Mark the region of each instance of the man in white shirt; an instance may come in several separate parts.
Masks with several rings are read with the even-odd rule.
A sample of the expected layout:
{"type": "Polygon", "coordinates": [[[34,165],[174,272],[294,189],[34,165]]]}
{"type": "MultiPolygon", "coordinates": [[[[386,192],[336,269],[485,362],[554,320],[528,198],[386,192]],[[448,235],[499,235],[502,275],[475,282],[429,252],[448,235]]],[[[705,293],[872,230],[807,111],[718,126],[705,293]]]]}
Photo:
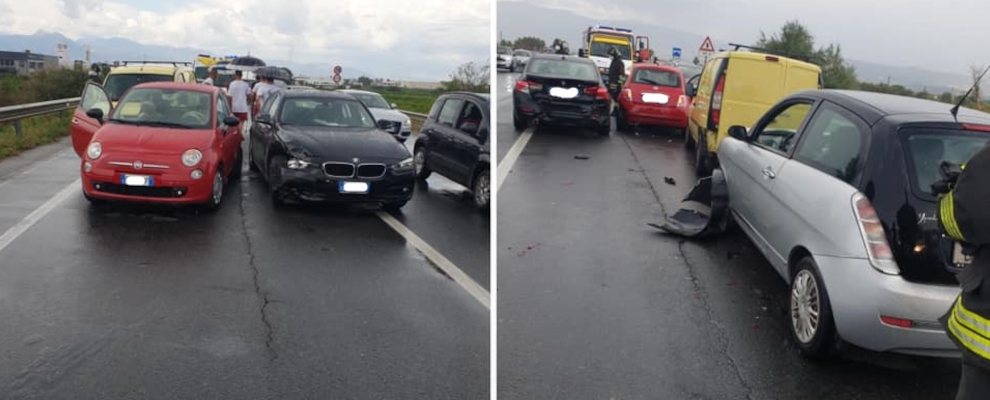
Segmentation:
{"type": "Polygon", "coordinates": [[[259,82],[255,84],[253,92],[255,96],[255,104],[256,110],[260,110],[260,108],[272,93],[279,91],[278,87],[273,84],[273,79],[269,77],[259,77],[259,82]]]}
{"type": "Polygon", "coordinates": [[[210,68],[209,71],[209,76],[201,83],[208,85],[214,85],[214,81],[218,74],[218,73],[215,68],[210,68]]]}
{"type": "Polygon", "coordinates": [[[240,119],[242,123],[247,121],[248,111],[249,111],[247,97],[250,90],[248,83],[242,80],[242,71],[239,70],[235,71],[233,80],[229,85],[227,91],[228,96],[231,98],[231,106],[233,115],[240,119]]]}

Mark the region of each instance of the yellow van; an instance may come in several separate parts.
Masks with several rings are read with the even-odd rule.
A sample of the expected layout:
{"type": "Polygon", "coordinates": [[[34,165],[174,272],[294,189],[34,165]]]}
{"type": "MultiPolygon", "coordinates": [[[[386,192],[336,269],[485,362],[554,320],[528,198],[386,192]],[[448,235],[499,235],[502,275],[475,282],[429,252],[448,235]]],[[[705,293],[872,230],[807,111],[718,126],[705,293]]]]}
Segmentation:
{"type": "Polygon", "coordinates": [[[813,64],[785,57],[756,52],[738,51],[729,51],[717,54],[706,62],[701,74],[691,78],[686,87],[687,97],[694,97],[690,103],[688,127],[685,133],[685,145],[696,147],[696,168],[699,176],[708,176],[717,164],[716,154],[720,143],[728,134],[729,126],[740,125],[750,127],[771,107],[784,97],[798,91],[822,87],[821,68],[813,64]]]}
{"type": "Polygon", "coordinates": [[[113,67],[105,79],[103,85],[110,97],[111,103],[114,107],[120,97],[130,88],[140,83],[151,82],[170,81],[182,83],[196,83],[194,69],[186,62],[137,62],[125,61],[121,66],[113,67]]]}

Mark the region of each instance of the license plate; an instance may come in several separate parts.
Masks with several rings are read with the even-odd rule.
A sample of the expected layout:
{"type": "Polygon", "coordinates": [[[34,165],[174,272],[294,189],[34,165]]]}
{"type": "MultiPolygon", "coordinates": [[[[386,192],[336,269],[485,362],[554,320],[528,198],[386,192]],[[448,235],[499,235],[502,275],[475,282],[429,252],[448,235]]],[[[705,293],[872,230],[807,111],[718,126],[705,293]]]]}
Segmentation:
{"type": "Polygon", "coordinates": [[[642,93],[642,99],[644,103],[667,104],[669,101],[669,96],[665,94],[659,93],[642,93]]]}
{"type": "Polygon", "coordinates": [[[962,251],[962,247],[960,243],[956,242],[953,249],[953,263],[958,267],[964,267],[969,266],[972,262],[973,257],[965,255],[962,251]]]}
{"type": "Polygon", "coordinates": [[[152,176],[137,175],[121,174],[121,184],[127,186],[137,186],[150,187],[154,186],[154,180],[152,176]]]}
{"type": "Polygon", "coordinates": [[[578,88],[570,88],[552,87],[549,92],[551,96],[564,99],[572,99],[578,96],[579,92],[578,88]]]}
{"type": "Polygon", "coordinates": [[[338,188],[340,193],[365,194],[369,192],[370,188],[370,184],[367,182],[358,182],[340,181],[338,184],[338,188]]]}

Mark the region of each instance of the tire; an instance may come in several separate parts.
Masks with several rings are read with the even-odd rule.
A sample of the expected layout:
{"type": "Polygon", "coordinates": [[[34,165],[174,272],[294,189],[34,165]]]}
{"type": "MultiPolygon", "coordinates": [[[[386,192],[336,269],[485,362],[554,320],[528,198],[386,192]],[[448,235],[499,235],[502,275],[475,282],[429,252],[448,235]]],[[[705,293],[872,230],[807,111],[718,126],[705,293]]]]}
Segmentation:
{"type": "Polygon", "coordinates": [[[248,159],[249,166],[249,170],[255,172],[261,171],[260,170],[255,161],[251,147],[250,143],[249,145],[249,161],[248,159]]]}
{"type": "Polygon", "coordinates": [[[622,131],[627,132],[631,131],[631,127],[627,120],[626,113],[620,104],[618,107],[617,105],[616,126],[618,131],[622,131]]]}
{"type": "Polygon", "coordinates": [[[241,178],[242,174],[243,162],[243,150],[238,150],[237,156],[231,172],[230,173],[228,182],[233,181],[237,181],[241,178]]]}
{"type": "Polygon", "coordinates": [[[596,128],[596,132],[601,136],[609,136],[611,131],[611,127],[610,120],[607,120],[607,122],[603,124],[596,128]]]}
{"type": "Polygon", "coordinates": [[[388,202],[383,204],[382,207],[385,211],[392,212],[396,212],[400,211],[401,208],[407,204],[407,201],[399,201],[397,202],[388,202]]]}
{"type": "Polygon", "coordinates": [[[276,180],[275,174],[281,172],[279,168],[285,161],[284,157],[280,156],[276,156],[269,160],[268,167],[268,171],[265,175],[265,177],[270,189],[270,196],[274,207],[277,208],[285,204],[284,195],[283,191],[275,184],[281,180],[276,180]]]}
{"type": "Polygon", "coordinates": [[[426,163],[426,154],[424,146],[420,145],[415,147],[413,157],[416,178],[422,181],[426,180],[430,176],[432,172],[428,165],[426,163]]]}
{"type": "Polygon", "coordinates": [[[797,345],[801,356],[811,360],[826,360],[835,358],[839,355],[843,347],[843,342],[839,335],[835,326],[828,294],[818,269],[817,265],[811,256],[806,256],[799,260],[793,269],[791,279],[791,294],[789,320],[789,329],[792,338],[797,345]],[[812,324],[812,310],[818,314],[817,323],[812,324]]]}
{"type": "Polygon", "coordinates": [[[697,178],[707,177],[711,175],[710,156],[707,144],[707,132],[699,132],[699,138],[696,145],[695,160],[695,166],[697,178]]]}
{"type": "Polygon", "coordinates": [[[521,132],[528,128],[530,122],[527,118],[520,115],[517,111],[513,111],[513,121],[514,127],[517,132],[521,132]]]}
{"type": "Polygon", "coordinates": [[[212,212],[218,210],[222,203],[224,197],[225,183],[223,177],[223,165],[220,164],[213,175],[213,183],[210,197],[205,206],[205,210],[212,212]]]}
{"type": "Polygon", "coordinates": [[[486,167],[478,172],[472,182],[472,197],[474,205],[479,211],[484,212],[490,210],[490,187],[491,183],[490,176],[490,169],[486,167]]]}

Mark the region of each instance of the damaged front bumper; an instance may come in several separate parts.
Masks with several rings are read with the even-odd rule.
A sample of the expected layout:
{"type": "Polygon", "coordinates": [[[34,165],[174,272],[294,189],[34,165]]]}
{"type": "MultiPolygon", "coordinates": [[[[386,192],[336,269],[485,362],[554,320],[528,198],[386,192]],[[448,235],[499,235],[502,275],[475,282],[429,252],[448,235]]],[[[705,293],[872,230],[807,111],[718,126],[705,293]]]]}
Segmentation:
{"type": "Polygon", "coordinates": [[[681,236],[693,238],[701,238],[724,232],[728,225],[728,186],[722,171],[716,169],[710,177],[700,179],[683,201],[682,208],[677,211],[660,224],[649,223],[649,225],[666,232],[681,236]]]}

